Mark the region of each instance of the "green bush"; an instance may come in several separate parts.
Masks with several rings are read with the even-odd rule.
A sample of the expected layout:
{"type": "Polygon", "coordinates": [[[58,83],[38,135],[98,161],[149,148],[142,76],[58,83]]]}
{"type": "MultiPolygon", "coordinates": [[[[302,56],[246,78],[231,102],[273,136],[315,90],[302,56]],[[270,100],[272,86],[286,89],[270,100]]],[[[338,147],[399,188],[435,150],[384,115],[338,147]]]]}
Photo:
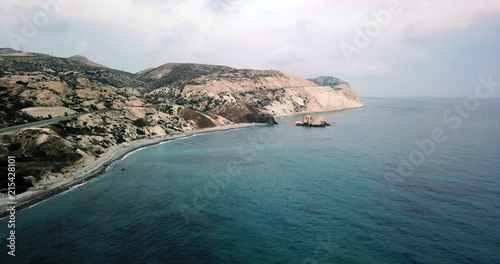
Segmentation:
{"type": "Polygon", "coordinates": [[[139,127],[143,127],[148,125],[148,123],[142,118],[140,118],[132,122],[133,125],[139,127]]]}

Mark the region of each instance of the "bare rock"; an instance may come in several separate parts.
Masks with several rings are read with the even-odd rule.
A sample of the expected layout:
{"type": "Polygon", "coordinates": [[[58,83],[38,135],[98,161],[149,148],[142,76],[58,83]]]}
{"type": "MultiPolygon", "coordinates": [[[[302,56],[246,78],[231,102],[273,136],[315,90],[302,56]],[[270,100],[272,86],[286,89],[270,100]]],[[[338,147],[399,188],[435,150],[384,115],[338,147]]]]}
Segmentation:
{"type": "Polygon", "coordinates": [[[312,125],[313,123],[313,119],[311,115],[307,115],[302,118],[302,123],[305,125],[312,125]]]}
{"type": "Polygon", "coordinates": [[[323,117],[320,117],[312,123],[312,126],[315,127],[321,127],[330,126],[323,117]]]}
{"type": "Polygon", "coordinates": [[[323,127],[330,126],[323,117],[319,117],[318,119],[314,121],[311,115],[307,115],[302,118],[302,121],[298,121],[296,122],[296,126],[304,126],[319,127],[323,127]]]}

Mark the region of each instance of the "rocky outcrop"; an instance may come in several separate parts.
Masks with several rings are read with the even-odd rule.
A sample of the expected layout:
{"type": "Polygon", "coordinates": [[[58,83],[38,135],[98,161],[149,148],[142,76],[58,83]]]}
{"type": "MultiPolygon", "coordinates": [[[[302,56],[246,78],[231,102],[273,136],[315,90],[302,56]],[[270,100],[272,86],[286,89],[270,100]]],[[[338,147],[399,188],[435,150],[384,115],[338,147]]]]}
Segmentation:
{"type": "Polygon", "coordinates": [[[74,56],[67,58],[70,60],[76,61],[93,67],[104,68],[109,68],[105,66],[91,61],[86,58],[86,57],[78,55],[74,55],[74,56]]]}
{"type": "Polygon", "coordinates": [[[195,128],[201,129],[206,128],[215,127],[216,125],[209,117],[196,111],[189,108],[180,108],[179,111],[179,116],[188,121],[191,121],[194,125],[195,128]]]}
{"type": "Polygon", "coordinates": [[[312,123],[312,126],[315,127],[321,127],[330,126],[330,124],[326,122],[326,120],[322,117],[320,117],[312,123]]]}
{"type": "Polygon", "coordinates": [[[244,105],[228,103],[220,107],[216,110],[217,114],[224,117],[233,122],[238,123],[266,123],[272,125],[278,124],[277,123],[272,115],[266,114],[260,112],[249,104],[242,104],[244,105]]]}
{"type": "Polygon", "coordinates": [[[313,119],[311,115],[307,115],[302,118],[302,123],[305,124],[311,124],[313,123],[313,119]]]}
{"type": "Polygon", "coordinates": [[[360,99],[358,95],[350,85],[346,82],[338,78],[337,78],[330,76],[322,76],[312,79],[307,79],[321,86],[325,86],[332,87],[334,90],[341,91],[345,94],[359,100],[360,99]]]}
{"type": "Polygon", "coordinates": [[[311,115],[307,115],[302,118],[302,121],[298,121],[296,122],[296,126],[302,126],[319,127],[323,127],[330,126],[323,117],[319,117],[317,120],[313,120],[312,116],[311,115]]]}
{"type": "Polygon", "coordinates": [[[139,74],[139,79],[150,82],[147,88],[148,93],[146,97],[158,103],[164,103],[173,98],[178,103],[200,111],[216,113],[221,106],[237,105],[239,109],[244,107],[249,104],[261,114],[270,114],[276,116],[307,112],[331,111],[364,106],[352,88],[346,82],[339,82],[332,87],[328,86],[321,86],[309,80],[274,70],[241,70],[224,66],[189,64],[167,64],[154,69],[150,69],[139,74]]]}
{"type": "MultiPolygon", "coordinates": [[[[67,178],[71,176],[67,174],[67,170],[73,166],[83,165],[94,159],[80,149],[77,143],[67,140],[49,128],[42,129],[28,129],[22,130],[16,133],[0,135],[0,159],[2,162],[3,172],[8,170],[4,167],[8,156],[16,156],[16,175],[20,176],[15,178],[16,188],[16,193],[21,193],[31,187],[36,187],[36,183],[58,178],[67,178]]],[[[8,186],[6,177],[0,177],[0,185],[4,187],[8,186]]]]}

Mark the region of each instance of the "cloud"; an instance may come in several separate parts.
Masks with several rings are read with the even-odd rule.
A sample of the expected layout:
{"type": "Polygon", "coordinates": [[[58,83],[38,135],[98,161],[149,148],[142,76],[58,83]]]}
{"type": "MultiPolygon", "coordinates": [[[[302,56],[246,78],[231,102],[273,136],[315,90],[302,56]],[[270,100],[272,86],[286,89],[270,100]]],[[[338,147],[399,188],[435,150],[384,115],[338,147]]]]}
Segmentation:
{"type": "MultiPolygon", "coordinates": [[[[347,62],[339,48],[340,44],[344,42],[352,44],[358,28],[362,31],[367,24],[376,20],[373,14],[387,9],[394,0],[287,0],[255,0],[251,1],[235,0],[93,0],[84,1],[54,0],[26,1],[4,0],[2,4],[3,13],[0,19],[0,31],[5,32],[19,32],[25,18],[29,19],[49,1],[62,1],[59,12],[51,20],[24,48],[40,52],[52,51],[69,56],[75,53],[84,53],[111,67],[135,71],[173,61],[223,64],[237,67],[266,69],[273,68],[310,78],[318,75],[381,76],[403,76],[400,71],[410,65],[425,65],[454,56],[454,46],[461,46],[458,50],[471,53],[468,59],[485,58],[493,60],[495,56],[484,56],[484,49],[491,49],[488,43],[498,38],[500,15],[500,2],[496,0],[473,1],[469,0],[423,0],[419,1],[399,0],[404,12],[400,14],[393,14],[390,23],[382,28],[379,34],[371,38],[370,44],[352,57],[352,63],[347,62]],[[479,46],[471,51],[470,46],[479,46]],[[468,39],[471,32],[475,36],[468,39]]],[[[4,33],[0,43],[0,47],[11,46],[4,33]]]]}
{"type": "Polygon", "coordinates": [[[451,1],[414,1],[408,4],[405,15],[406,25],[411,25],[417,31],[421,33],[434,34],[441,34],[451,30],[457,30],[467,28],[483,17],[500,13],[500,2],[490,0],[478,2],[479,1],[463,0],[451,1]]]}
{"type": "Polygon", "coordinates": [[[343,75],[366,76],[386,76],[394,72],[393,68],[385,63],[379,62],[368,64],[359,63],[351,64],[344,65],[346,64],[338,65],[331,68],[335,70],[335,74],[343,75]]]}
{"type": "Polygon", "coordinates": [[[293,64],[298,62],[302,62],[307,59],[306,52],[303,47],[295,46],[291,44],[288,44],[281,47],[277,48],[273,50],[269,53],[267,58],[270,63],[277,66],[283,66],[293,64]]]}

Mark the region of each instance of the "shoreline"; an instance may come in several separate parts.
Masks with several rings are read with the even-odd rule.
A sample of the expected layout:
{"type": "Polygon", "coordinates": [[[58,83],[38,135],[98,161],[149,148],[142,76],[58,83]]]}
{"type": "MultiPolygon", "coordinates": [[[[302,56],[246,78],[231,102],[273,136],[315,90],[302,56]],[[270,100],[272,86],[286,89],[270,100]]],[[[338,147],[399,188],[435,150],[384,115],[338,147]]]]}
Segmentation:
{"type": "Polygon", "coordinates": [[[318,114],[332,112],[339,112],[347,110],[352,110],[357,109],[364,108],[367,106],[363,105],[362,106],[352,107],[345,108],[336,110],[328,110],[316,111],[304,112],[288,114],[278,115],[273,116],[276,118],[287,117],[291,117],[301,115],[306,115],[310,114],[310,115],[314,114],[318,114]]]}
{"type": "Polygon", "coordinates": [[[48,199],[71,189],[76,186],[87,182],[104,174],[109,166],[137,150],[159,144],[165,142],[188,137],[193,135],[207,133],[259,126],[264,126],[268,124],[252,123],[245,123],[243,124],[236,124],[203,129],[172,133],[172,134],[154,138],[141,139],[128,142],[117,145],[110,148],[91,163],[72,172],[74,179],[69,181],[61,180],[58,182],[52,182],[47,184],[46,189],[30,190],[20,194],[16,195],[14,200],[9,200],[7,194],[0,198],[0,221],[9,215],[7,209],[10,205],[9,202],[15,202],[16,213],[20,211],[40,203],[48,199]]]}

